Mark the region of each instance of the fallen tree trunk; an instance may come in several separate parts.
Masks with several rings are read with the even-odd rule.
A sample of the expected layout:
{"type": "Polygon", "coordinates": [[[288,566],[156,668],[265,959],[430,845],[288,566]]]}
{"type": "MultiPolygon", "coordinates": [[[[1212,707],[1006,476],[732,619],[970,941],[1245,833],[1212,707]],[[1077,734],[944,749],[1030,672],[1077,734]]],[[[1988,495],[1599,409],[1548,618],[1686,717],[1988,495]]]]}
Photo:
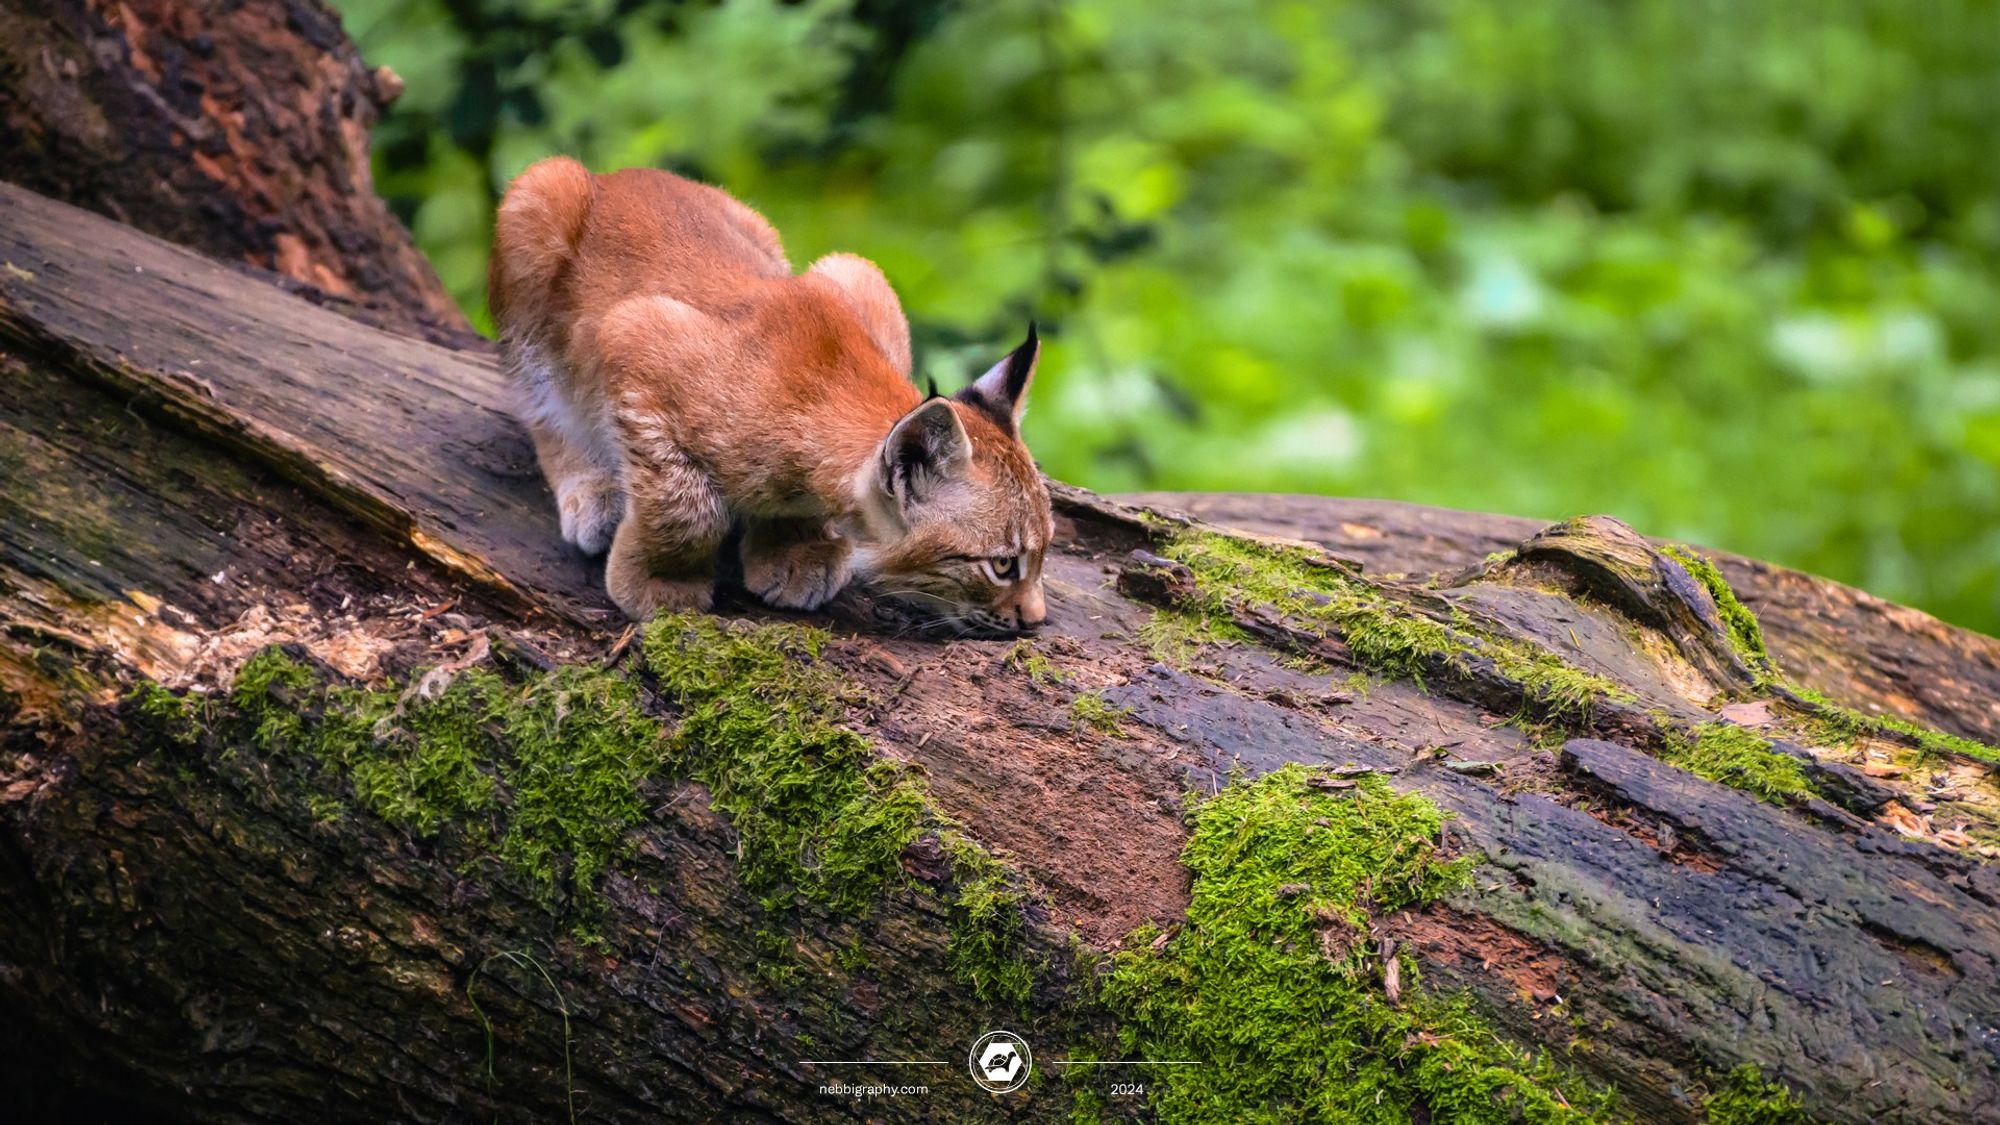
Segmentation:
{"type": "Polygon", "coordinates": [[[791,1119],[1223,1115],[1319,1104],[1373,1081],[1392,1119],[1589,1113],[1686,1122],[1787,1085],[1816,1120],[2000,1121],[1999,801],[1988,736],[1995,644],[1819,580],[1727,559],[1722,570],[1762,617],[1775,663],[1719,574],[1600,518],[1533,531],[1487,518],[1340,501],[1149,497],[1152,512],[1060,486],[1048,632],[1026,643],[927,639],[860,594],[836,606],[827,642],[735,599],[736,632],[700,618],[633,635],[607,608],[590,566],[560,550],[526,443],[502,413],[490,358],[374,331],[146,236],[12,188],[0,188],[1,494],[0,1000],[8,1081],[45,1115],[134,1112],[192,1120],[791,1119]],[[984,1093],[964,1069],[973,1039],[1004,1025],[1033,1044],[1038,1078],[1015,1094],[984,1093]],[[1341,847],[1401,831],[1373,810],[1450,820],[1341,876],[1284,849],[1323,830],[1341,847]],[[1272,993],[1294,1017],[1260,1029],[1219,1016],[1269,955],[1315,990],[1272,993]],[[1252,846],[1204,859],[1235,794],[1276,795],[1277,822],[1230,822],[1252,846]],[[1279,523],[1322,546],[1226,533],[1172,515],[1175,506],[1279,523]],[[1213,902],[1262,859],[1277,883],[1218,914],[1213,902]],[[1259,1043],[1302,1035],[1313,1079],[1259,1043]],[[901,1096],[822,1092],[841,1083],[927,1087],[901,1096]],[[1935,669],[1933,691],[1903,692],[1905,669],[1935,669]],[[1242,916],[1259,942],[1228,945],[1242,916]]]}
{"type": "MultiPolygon", "coordinates": [[[[1988,743],[2000,743],[2000,640],[1960,629],[1846,586],[1759,561],[1720,553],[1714,556],[1728,583],[1763,623],[1772,657],[1801,683],[1871,712],[1924,724],[1988,743]]],[[[1208,521],[1262,533],[1314,541],[1381,571],[1420,574],[1456,571],[1513,547],[1543,526],[1541,521],[1508,516],[1444,510],[1387,502],[1260,494],[1139,494],[1126,499],[1177,508],[1208,521]]]]}

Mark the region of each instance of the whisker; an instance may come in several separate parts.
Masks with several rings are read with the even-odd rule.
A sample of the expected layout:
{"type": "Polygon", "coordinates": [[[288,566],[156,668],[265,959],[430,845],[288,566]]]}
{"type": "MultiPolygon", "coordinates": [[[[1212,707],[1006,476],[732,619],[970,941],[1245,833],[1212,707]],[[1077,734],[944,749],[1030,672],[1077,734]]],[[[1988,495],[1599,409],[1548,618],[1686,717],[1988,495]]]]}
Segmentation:
{"type": "Polygon", "coordinates": [[[866,584],[871,594],[892,602],[899,600],[924,604],[923,616],[906,620],[889,635],[898,638],[914,633],[935,634],[947,633],[958,636],[1010,636],[1017,632],[988,609],[967,603],[963,595],[955,597],[911,584],[874,580],[866,584]]]}

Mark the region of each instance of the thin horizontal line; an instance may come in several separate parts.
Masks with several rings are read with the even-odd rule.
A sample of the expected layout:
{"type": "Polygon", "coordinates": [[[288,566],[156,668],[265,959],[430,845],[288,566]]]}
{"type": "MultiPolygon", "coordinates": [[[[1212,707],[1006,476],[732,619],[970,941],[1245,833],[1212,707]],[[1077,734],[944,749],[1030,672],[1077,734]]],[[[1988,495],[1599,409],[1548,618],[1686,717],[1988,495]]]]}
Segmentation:
{"type": "Polygon", "coordinates": [[[948,1061],[940,1060],[799,1060],[804,1065],[949,1065],[948,1061]]]}
{"type": "Polygon", "coordinates": [[[1051,1060],[1052,1065],[1118,1066],[1139,1065],[1200,1065],[1199,1060],[1051,1060]]]}

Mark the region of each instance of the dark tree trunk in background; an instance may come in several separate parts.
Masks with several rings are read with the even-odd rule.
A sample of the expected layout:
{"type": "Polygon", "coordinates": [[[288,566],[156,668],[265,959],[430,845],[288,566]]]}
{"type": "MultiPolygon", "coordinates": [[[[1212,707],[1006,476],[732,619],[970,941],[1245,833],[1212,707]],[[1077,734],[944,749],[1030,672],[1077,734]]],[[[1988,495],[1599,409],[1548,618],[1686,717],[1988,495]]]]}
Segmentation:
{"type": "MultiPolygon", "coordinates": [[[[411,337],[444,308],[429,275],[366,187],[361,155],[370,81],[320,7],[248,2],[209,46],[172,19],[115,32],[97,9],[60,4],[53,25],[1,6],[10,176],[88,202],[129,226],[0,184],[0,979],[0,1085],[30,1117],[252,1121],[1059,1119],[1071,1104],[1060,1082],[1004,1103],[978,1092],[958,1065],[974,1036],[1004,1024],[1052,1051],[1103,1039],[1114,1015],[1094,1005],[1088,966],[1140,924],[1178,925],[1188,905],[1182,794],[1290,764],[1372,767],[1450,812],[1450,846],[1483,860],[1472,888],[1379,923],[1423,968],[1422,989],[1465,996],[1509,1040],[1560,1056],[1647,1121],[1697,1121],[1702,1087],[1738,1064],[1757,1064],[1826,1121],[2000,1121],[1999,791],[1977,755],[1910,730],[1870,727],[1839,746],[1791,746],[1785,735],[1850,708],[1992,742],[2000,731],[2000,644],[1820,579],[1729,557],[1722,571],[1762,621],[1783,677],[1748,655],[1712,585],[1620,524],[1600,518],[1555,525],[1365,501],[1249,496],[1146,496],[1153,513],[1059,485],[1041,674],[1009,642],[924,640],[858,595],[836,606],[825,661],[854,692],[838,721],[925,779],[932,803],[1034,890],[1014,912],[1042,966],[1024,1003],[983,1003],[952,975],[955,875],[930,834],[899,856],[907,877],[859,912],[803,908],[783,983],[736,825],[696,780],[650,781],[588,941],[456,825],[419,835],[331,795],[326,772],[297,754],[160,733],[124,695],[145,679],[219,693],[249,654],[282,643],[326,676],[371,684],[437,664],[522,677],[551,666],[630,666],[630,640],[589,567],[559,547],[550,503],[486,350],[411,337]],[[1169,510],[1308,541],[1287,557],[1348,583],[1376,612],[1451,629],[1470,646],[1383,678],[1357,632],[1246,584],[1191,606],[1193,575],[1162,556],[1188,527],[1169,510]],[[259,142],[171,163],[186,86],[129,77],[197,72],[227,56],[243,71],[204,80],[326,127],[303,182],[261,167],[259,142]],[[1820,796],[1770,804],[1661,760],[1706,723],[1762,731],[1796,759],[1820,796]],[[236,262],[300,244],[315,284],[376,298],[377,329],[134,229],[156,230],[236,262]],[[1149,622],[1196,607],[1249,637],[1164,662],[1141,637],[1149,622]],[[1616,689],[1583,709],[1551,710],[1523,651],[1593,673],[1616,689]],[[860,1101],[819,1094],[823,1082],[926,1081],[929,1097],[860,1101]],[[856,1075],[805,1059],[951,1059],[936,1072],[856,1075]],[[165,188],[125,194],[110,155],[123,143],[165,188]],[[1116,730],[1078,725],[1084,693],[1126,713],[1116,730]],[[232,201],[203,212],[202,182],[232,201]]],[[[643,706],[671,728],[680,704],[648,694],[643,706]]]]}
{"type": "Polygon", "coordinates": [[[393,73],[367,69],[330,8],[318,0],[242,0],[225,4],[186,0],[0,0],[0,177],[215,257],[270,270],[385,327],[411,332],[470,332],[470,327],[406,232],[371,188],[368,131],[401,88],[393,73]]]}

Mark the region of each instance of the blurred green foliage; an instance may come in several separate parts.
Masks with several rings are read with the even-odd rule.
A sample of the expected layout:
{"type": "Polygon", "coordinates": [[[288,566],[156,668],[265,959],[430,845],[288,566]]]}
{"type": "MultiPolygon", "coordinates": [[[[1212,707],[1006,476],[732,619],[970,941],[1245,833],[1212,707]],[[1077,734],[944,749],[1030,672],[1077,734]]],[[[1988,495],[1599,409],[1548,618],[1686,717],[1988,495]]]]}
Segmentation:
{"type": "Polygon", "coordinates": [[[1508,0],[1074,0],[742,0],[721,4],[642,0],[347,0],[346,22],[370,61],[394,67],[409,89],[377,134],[377,178],[464,305],[483,317],[483,264],[496,192],[533,159],[566,151],[598,169],[658,164],[722,184],[773,218],[797,263],[842,248],[877,259],[904,296],[925,371],[954,386],[1040,316],[1051,337],[1027,435],[1052,474],[1096,487],[1289,490],[1377,496],[1546,517],[1609,511],[1650,533],[1734,550],[1842,578],[1988,632],[2000,632],[2000,11],[1997,0],[1508,0]]]}

